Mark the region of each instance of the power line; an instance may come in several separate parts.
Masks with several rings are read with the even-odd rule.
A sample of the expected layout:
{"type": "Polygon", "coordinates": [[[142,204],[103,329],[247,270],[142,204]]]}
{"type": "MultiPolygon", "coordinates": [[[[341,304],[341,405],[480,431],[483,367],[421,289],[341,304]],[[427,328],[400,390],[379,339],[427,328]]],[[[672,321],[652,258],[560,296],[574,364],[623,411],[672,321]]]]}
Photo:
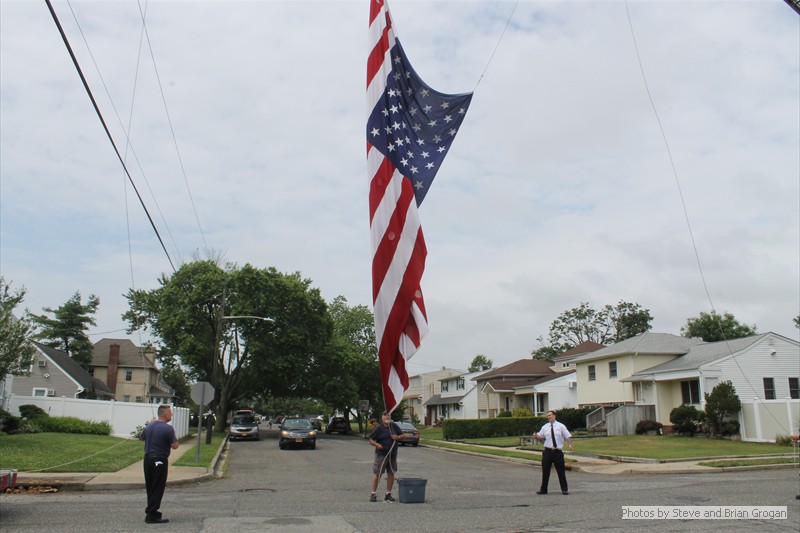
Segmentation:
{"type": "Polygon", "coordinates": [[[66,35],[55,12],[50,0],[45,0],[49,10],[81,80],[105,132],[123,168],[128,179],[132,186],[164,252],[173,270],[176,271],[175,266],[168,252],[161,236],[132,178],[111,134],[80,66],[66,35]]]}

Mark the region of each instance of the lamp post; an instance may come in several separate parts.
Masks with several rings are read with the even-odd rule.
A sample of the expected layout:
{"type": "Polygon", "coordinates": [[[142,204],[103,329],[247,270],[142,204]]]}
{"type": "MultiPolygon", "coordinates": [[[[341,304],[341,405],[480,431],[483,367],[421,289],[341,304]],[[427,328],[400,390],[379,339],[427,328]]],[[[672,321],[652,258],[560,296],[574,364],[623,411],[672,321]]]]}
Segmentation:
{"type": "MultiPolygon", "coordinates": [[[[217,372],[218,362],[222,356],[220,343],[222,335],[222,324],[224,320],[257,320],[269,323],[275,323],[274,319],[269,317],[265,317],[250,315],[224,315],[224,311],[225,297],[227,286],[223,288],[222,299],[220,307],[220,315],[217,321],[215,336],[214,359],[212,369],[212,382],[214,386],[218,386],[221,395],[224,387],[219,386],[217,378],[217,372]]],[[[207,435],[207,443],[210,443],[211,432],[209,431],[207,435]]],[[[222,418],[226,413],[218,413],[222,418]]]]}

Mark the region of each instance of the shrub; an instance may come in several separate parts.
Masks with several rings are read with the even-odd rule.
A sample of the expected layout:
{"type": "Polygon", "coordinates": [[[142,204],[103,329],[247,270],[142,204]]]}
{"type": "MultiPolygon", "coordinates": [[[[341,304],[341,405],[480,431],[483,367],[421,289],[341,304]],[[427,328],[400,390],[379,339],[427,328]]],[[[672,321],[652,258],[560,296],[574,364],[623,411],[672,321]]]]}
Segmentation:
{"type": "Polygon", "coordinates": [[[731,381],[724,381],[717,384],[710,392],[705,394],[705,413],[710,432],[714,434],[725,434],[722,429],[730,420],[730,418],[737,414],[741,409],[741,402],[731,381]]]}
{"type": "Polygon", "coordinates": [[[517,407],[512,410],[512,416],[515,417],[532,417],[533,415],[529,408],[525,407],[517,407]]]}
{"type": "Polygon", "coordinates": [[[792,446],[792,442],[793,442],[790,436],[786,435],[776,435],[776,437],[775,441],[777,445],[790,446],[792,446]]]}
{"type": "Polygon", "coordinates": [[[35,405],[29,404],[21,405],[19,408],[21,418],[32,420],[41,417],[45,417],[49,416],[44,410],[39,407],[35,405]]]}
{"type": "Polygon", "coordinates": [[[586,429],[586,416],[596,408],[590,407],[585,407],[583,408],[562,408],[555,411],[557,420],[562,423],[571,431],[578,429],[586,429]]]}
{"type": "Polygon", "coordinates": [[[719,429],[719,434],[726,436],[734,435],[739,434],[740,430],[740,425],[738,421],[727,421],[722,423],[719,429]]]}
{"type": "Polygon", "coordinates": [[[670,421],[673,425],[673,430],[679,433],[693,435],[697,432],[704,419],[704,413],[692,405],[682,405],[672,409],[670,413],[670,421]]]}
{"type": "Polygon", "coordinates": [[[34,425],[42,432],[71,433],[82,434],[111,435],[111,425],[107,422],[86,421],[75,417],[42,417],[34,420],[34,425]]]}
{"type": "Polygon", "coordinates": [[[650,431],[660,431],[664,425],[656,421],[650,420],[642,420],[637,423],[635,430],[636,434],[644,434],[650,431]]]}
{"type": "Polygon", "coordinates": [[[512,412],[508,411],[501,411],[501,412],[497,414],[497,418],[503,418],[512,417],[512,412]]]}
{"type": "Polygon", "coordinates": [[[542,417],[498,417],[494,418],[478,419],[445,419],[442,424],[444,438],[448,440],[454,440],[472,438],[483,438],[503,436],[514,436],[531,435],[540,428],[547,420],[542,417]]]}
{"type": "Polygon", "coordinates": [[[0,431],[7,433],[13,433],[17,431],[19,427],[20,422],[19,418],[12,415],[6,411],[0,408],[0,431]]]}

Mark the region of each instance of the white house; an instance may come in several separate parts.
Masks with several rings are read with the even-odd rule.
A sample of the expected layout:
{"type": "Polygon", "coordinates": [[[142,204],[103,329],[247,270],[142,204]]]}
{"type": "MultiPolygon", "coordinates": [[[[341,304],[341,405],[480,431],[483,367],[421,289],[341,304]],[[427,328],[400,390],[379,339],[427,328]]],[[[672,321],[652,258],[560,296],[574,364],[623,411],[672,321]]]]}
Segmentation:
{"type": "Polygon", "coordinates": [[[406,416],[410,419],[415,416],[419,419],[419,422],[430,426],[433,422],[428,417],[426,412],[425,403],[433,396],[441,393],[441,379],[453,376],[463,375],[466,371],[442,367],[442,369],[430,372],[418,374],[409,377],[409,386],[404,395],[404,399],[406,402],[406,416]]]}
{"type": "Polygon", "coordinates": [[[434,423],[444,419],[469,419],[478,417],[476,383],[471,379],[485,371],[466,373],[440,379],[440,394],[435,394],[424,403],[427,410],[426,419],[430,419],[434,423]]]}
{"type": "Polygon", "coordinates": [[[518,386],[514,388],[517,403],[530,409],[534,416],[544,416],[548,410],[557,410],[561,408],[575,408],[577,404],[577,383],[575,370],[563,372],[541,378],[529,385],[518,386]]]}

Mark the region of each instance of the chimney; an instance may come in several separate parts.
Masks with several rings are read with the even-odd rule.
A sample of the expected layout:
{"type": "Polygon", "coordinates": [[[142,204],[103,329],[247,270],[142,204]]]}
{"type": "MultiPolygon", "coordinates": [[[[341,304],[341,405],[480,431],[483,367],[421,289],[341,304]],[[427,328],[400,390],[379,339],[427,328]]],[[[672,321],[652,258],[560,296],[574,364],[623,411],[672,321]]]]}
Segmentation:
{"type": "Polygon", "coordinates": [[[114,392],[116,393],[117,379],[120,351],[120,344],[112,344],[110,346],[109,353],[107,383],[108,387],[114,392]]]}

